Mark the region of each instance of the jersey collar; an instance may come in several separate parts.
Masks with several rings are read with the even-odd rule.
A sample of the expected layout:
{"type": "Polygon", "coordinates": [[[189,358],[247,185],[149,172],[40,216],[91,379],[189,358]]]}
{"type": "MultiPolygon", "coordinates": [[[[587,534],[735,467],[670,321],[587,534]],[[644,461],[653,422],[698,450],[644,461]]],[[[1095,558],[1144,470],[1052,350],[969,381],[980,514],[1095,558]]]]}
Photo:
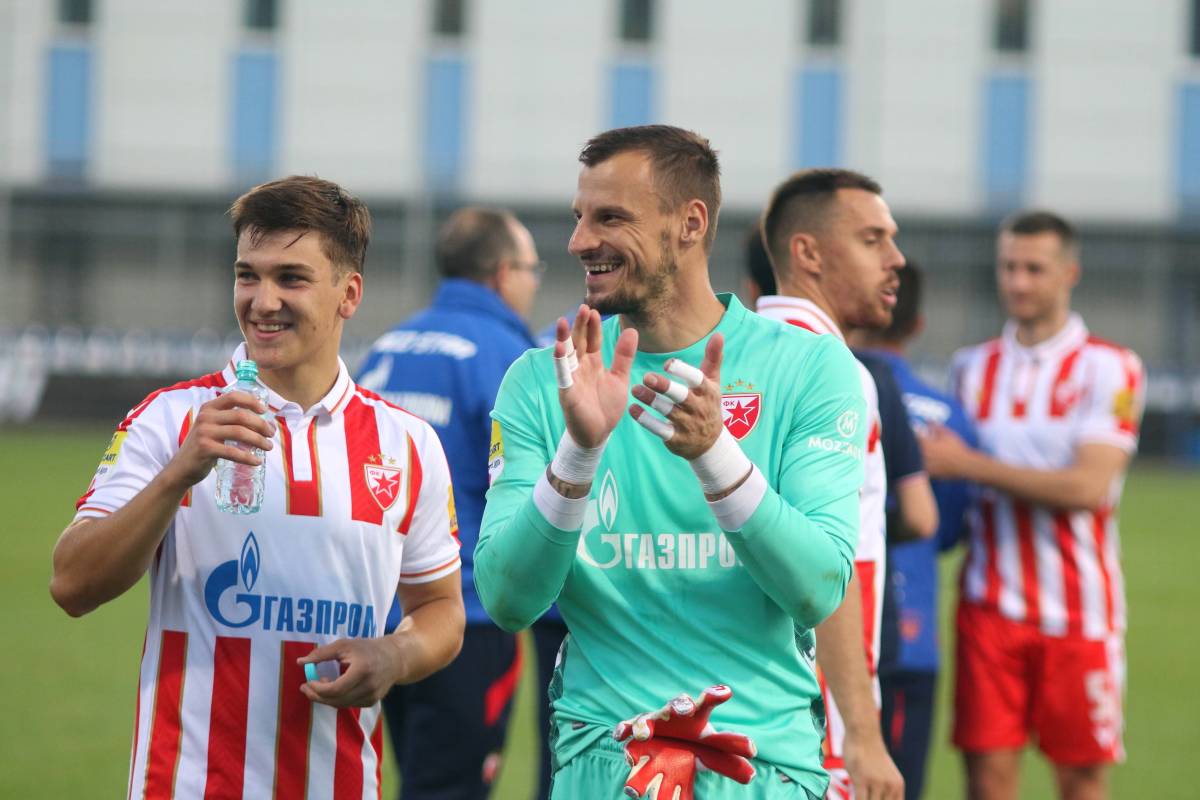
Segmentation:
{"type": "MultiPolygon", "coordinates": [[[[255,381],[266,391],[268,407],[272,413],[298,417],[311,416],[322,413],[332,416],[343,408],[348,400],[353,386],[349,372],[343,360],[338,357],[338,375],[331,390],[320,400],[306,411],[296,403],[282,397],[260,380],[255,381]]],[[[246,358],[246,347],[244,341],[235,350],[222,372],[226,385],[236,382],[235,366],[237,362],[246,358]]]]}
{"type": "Polygon", "coordinates": [[[1072,312],[1061,330],[1048,339],[1030,347],[1020,344],[1016,338],[1017,324],[1012,319],[1005,323],[1001,337],[1006,349],[1015,354],[1035,361],[1050,360],[1077,349],[1087,342],[1089,332],[1079,313],[1072,312]]]}
{"type": "Polygon", "coordinates": [[[761,315],[773,319],[792,322],[817,334],[832,334],[844,342],[844,336],[834,321],[817,304],[805,298],[777,295],[767,295],[759,298],[756,305],[757,312],[761,315]]]}

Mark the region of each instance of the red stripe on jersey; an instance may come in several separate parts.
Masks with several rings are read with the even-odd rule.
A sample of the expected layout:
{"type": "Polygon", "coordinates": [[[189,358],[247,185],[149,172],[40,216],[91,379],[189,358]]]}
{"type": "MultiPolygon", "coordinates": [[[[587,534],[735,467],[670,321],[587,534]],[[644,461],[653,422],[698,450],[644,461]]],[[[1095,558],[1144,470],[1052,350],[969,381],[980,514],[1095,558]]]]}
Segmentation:
{"type": "Polygon", "coordinates": [[[805,322],[795,319],[786,319],[787,324],[798,327],[813,333],[818,333],[815,329],[805,322]]]}
{"type": "Polygon", "coordinates": [[[181,737],[181,706],[186,664],[187,632],[164,630],[161,639],[153,709],[153,719],[150,736],[144,792],[145,800],[166,800],[172,797],[180,753],[181,737]]]}
{"type": "Polygon", "coordinates": [[[1070,516],[1065,511],[1055,511],[1054,518],[1056,537],[1063,565],[1064,600],[1066,608],[1067,626],[1067,634],[1074,636],[1082,634],[1082,597],[1078,564],[1073,531],[1070,516]]]}
{"type": "Polygon", "coordinates": [[[879,420],[875,419],[872,423],[872,426],[868,437],[867,450],[870,453],[874,453],[878,445],[881,438],[881,425],[879,420]]]}
{"type": "Polygon", "coordinates": [[[522,655],[520,643],[518,642],[509,668],[495,681],[486,689],[484,701],[484,724],[489,727],[495,725],[499,720],[501,715],[513,696],[521,673],[522,655]]]}
{"type": "Polygon", "coordinates": [[[1018,545],[1021,567],[1023,596],[1026,610],[1025,621],[1030,625],[1036,627],[1040,624],[1039,591],[1037,572],[1037,559],[1031,510],[1025,503],[1015,502],[1013,507],[1017,530],[1018,545]]]}
{"type": "Polygon", "coordinates": [[[1053,418],[1063,417],[1074,404],[1077,399],[1074,395],[1064,396],[1065,387],[1075,365],[1082,351],[1082,347],[1073,351],[1064,357],[1057,374],[1051,387],[1049,415],[1053,418]]]}
{"type": "Polygon", "coordinates": [[[423,477],[421,462],[415,443],[410,435],[406,435],[408,450],[408,505],[405,514],[398,527],[398,532],[404,535],[408,534],[416,508],[423,477]]]}
{"type": "Polygon", "coordinates": [[[376,762],[375,776],[377,789],[376,794],[377,800],[382,800],[382,766],[383,758],[382,754],[383,746],[383,735],[382,714],[376,719],[376,725],[371,737],[371,745],[375,754],[376,762]]]}
{"type": "Polygon", "coordinates": [[[1106,546],[1108,518],[1111,512],[1107,509],[1100,509],[1092,514],[1097,564],[1101,574],[1105,600],[1107,629],[1110,633],[1115,630],[1115,617],[1113,583],[1108,563],[1106,546]]]}
{"type": "MultiPolygon", "coordinates": [[[[1129,350],[1113,342],[1094,336],[1089,336],[1088,341],[1089,345],[1107,348],[1116,351],[1121,357],[1124,370],[1125,382],[1125,391],[1129,393],[1131,402],[1140,388],[1141,378],[1141,371],[1137,368],[1136,363],[1129,350]]],[[[1131,407],[1129,417],[1121,419],[1118,426],[1119,430],[1125,433],[1137,434],[1138,422],[1131,407]]]]}
{"type": "Polygon", "coordinates": [[[875,577],[877,564],[873,561],[855,561],[855,569],[860,585],[862,604],[864,648],[866,654],[868,671],[870,675],[875,676],[877,663],[875,650],[876,596],[875,577]]]}
{"type": "Polygon", "coordinates": [[[287,513],[291,515],[310,516],[321,516],[321,500],[318,461],[316,446],[316,418],[309,419],[307,436],[309,445],[310,479],[305,481],[296,481],[293,462],[293,443],[292,434],[284,417],[277,416],[278,428],[281,438],[287,496],[287,513]]]}
{"type": "Polygon", "coordinates": [[[277,800],[303,800],[307,793],[308,757],[312,723],[312,704],[298,688],[305,682],[304,669],[295,661],[315,649],[315,645],[308,642],[284,641],[281,646],[281,655],[279,689],[279,712],[276,734],[277,738],[273,797],[277,800]]]}
{"type": "Polygon", "coordinates": [[[361,708],[337,708],[336,725],[336,749],[333,784],[335,800],[361,800],[363,792],[363,760],[362,753],[365,737],[359,720],[361,708]]]}
{"type": "Polygon", "coordinates": [[[251,638],[217,636],[214,651],[214,667],[207,760],[207,774],[204,797],[208,800],[242,796],[246,749],[251,648],[251,638]]]}
{"type": "MultiPolygon", "coordinates": [[[[178,438],[178,443],[181,448],[189,432],[193,419],[194,409],[189,409],[187,414],[182,423],[178,438]]],[[[191,507],[192,489],[193,488],[189,487],[180,503],[181,507],[191,507]]]]}
{"type": "Polygon", "coordinates": [[[983,380],[979,396],[978,411],[976,417],[977,421],[985,420],[990,416],[992,401],[995,390],[996,377],[1001,357],[1001,351],[999,342],[992,345],[985,364],[983,380]]]}
{"type": "Polygon", "coordinates": [[[158,389],[149,395],[131,411],[118,427],[117,431],[126,431],[133,422],[157,397],[166,392],[195,388],[220,388],[226,385],[225,378],[221,372],[216,372],[202,377],[177,383],[171,386],[158,389]]]}
{"type": "Polygon", "coordinates": [[[369,463],[371,457],[380,455],[380,444],[378,426],[374,408],[366,404],[357,394],[348,401],[343,417],[346,438],[351,504],[351,515],[354,520],[380,525],[383,518],[383,510],[373,496],[368,486],[364,466],[369,463]]]}
{"type": "Polygon", "coordinates": [[[985,590],[985,603],[988,607],[997,608],[999,604],[999,598],[1001,583],[998,567],[998,552],[996,538],[996,511],[994,503],[990,501],[981,501],[980,506],[986,563],[985,568],[986,579],[985,590]]]}

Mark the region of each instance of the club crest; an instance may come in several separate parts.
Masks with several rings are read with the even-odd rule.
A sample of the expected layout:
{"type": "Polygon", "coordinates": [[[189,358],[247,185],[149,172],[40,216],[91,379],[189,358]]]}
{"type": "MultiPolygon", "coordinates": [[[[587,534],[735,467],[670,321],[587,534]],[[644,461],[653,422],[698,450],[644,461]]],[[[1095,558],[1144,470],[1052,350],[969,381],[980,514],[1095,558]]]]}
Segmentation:
{"type": "Polygon", "coordinates": [[[733,393],[722,395],[722,420],[726,428],[736,439],[741,440],[753,430],[759,420],[761,404],[761,393],[733,393]]]}
{"type": "Polygon", "coordinates": [[[393,459],[380,455],[371,457],[370,462],[363,465],[367,488],[382,510],[387,511],[395,502],[400,492],[402,472],[393,459]]]}

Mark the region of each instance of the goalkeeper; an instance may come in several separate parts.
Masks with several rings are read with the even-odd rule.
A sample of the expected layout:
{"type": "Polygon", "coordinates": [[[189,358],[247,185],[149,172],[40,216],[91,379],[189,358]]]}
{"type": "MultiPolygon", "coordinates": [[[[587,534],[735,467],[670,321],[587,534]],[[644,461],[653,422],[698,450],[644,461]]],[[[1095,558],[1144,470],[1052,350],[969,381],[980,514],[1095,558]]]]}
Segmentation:
{"type": "Polygon", "coordinates": [[[864,402],[853,356],[833,337],[822,337],[751,314],[731,295],[714,295],[707,271],[720,200],[718,159],[703,137],[669,126],[643,126],[600,133],[585,145],[574,205],[577,225],[568,248],[585,269],[586,302],[571,325],[559,319],[555,347],[528,352],[508,370],[493,410],[492,481],[475,556],[475,582],[485,609],[504,629],[524,629],[557,600],[569,630],[550,689],[554,798],[619,798],[624,790],[690,798],[693,788],[699,798],[817,798],[828,781],[821,767],[821,707],[813,665],[813,628],[839,606],[851,574],[865,443],[864,402]],[[659,720],[660,743],[651,737],[654,725],[617,725],[640,717],[659,720]],[[698,721],[670,722],[671,711],[698,721]]]}

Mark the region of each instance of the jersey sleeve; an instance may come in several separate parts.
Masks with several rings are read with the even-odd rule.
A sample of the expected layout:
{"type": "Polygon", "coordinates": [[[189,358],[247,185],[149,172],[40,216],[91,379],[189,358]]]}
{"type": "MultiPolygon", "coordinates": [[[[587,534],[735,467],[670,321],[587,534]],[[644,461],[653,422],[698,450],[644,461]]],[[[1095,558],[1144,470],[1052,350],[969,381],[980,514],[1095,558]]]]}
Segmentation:
{"type": "Polygon", "coordinates": [[[120,509],[146,487],[162,470],[178,450],[179,442],[186,433],[186,423],[190,421],[193,411],[188,413],[185,420],[176,423],[171,412],[169,401],[163,394],[134,408],[114,433],[86,492],[76,503],[76,519],[106,516],[120,509]]]}
{"type": "Polygon", "coordinates": [[[864,458],[869,420],[856,361],[844,345],[831,336],[821,337],[797,370],[800,381],[792,411],[791,427],[785,438],[776,486],[768,488],[754,513],[740,530],[726,534],[757,583],[803,627],[814,627],[841,604],[852,569],[852,561],[858,538],[859,494],[865,475],[864,458]]]}
{"type": "Polygon", "coordinates": [[[412,446],[420,465],[420,487],[404,547],[401,567],[400,582],[407,584],[426,583],[452,574],[460,565],[457,525],[450,473],[446,458],[437,436],[429,426],[425,425],[418,437],[414,437],[412,446]]]}
{"type": "Polygon", "coordinates": [[[1113,445],[1128,453],[1136,451],[1140,424],[1144,408],[1144,373],[1140,359],[1130,350],[1107,349],[1096,352],[1088,386],[1083,396],[1079,424],[1076,434],[1076,445],[1092,443],[1113,445]]]}
{"type": "Polygon", "coordinates": [[[538,373],[532,352],[524,355],[510,367],[501,385],[492,415],[493,425],[489,462],[490,486],[474,556],[474,577],[476,589],[486,613],[501,627],[512,632],[527,627],[549,608],[559,595],[574,561],[581,530],[563,531],[553,527],[533,502],[533,489],[552,458],[558,437],[549,427],[542,394],[538,388],[547,377],[538,373]]]}

